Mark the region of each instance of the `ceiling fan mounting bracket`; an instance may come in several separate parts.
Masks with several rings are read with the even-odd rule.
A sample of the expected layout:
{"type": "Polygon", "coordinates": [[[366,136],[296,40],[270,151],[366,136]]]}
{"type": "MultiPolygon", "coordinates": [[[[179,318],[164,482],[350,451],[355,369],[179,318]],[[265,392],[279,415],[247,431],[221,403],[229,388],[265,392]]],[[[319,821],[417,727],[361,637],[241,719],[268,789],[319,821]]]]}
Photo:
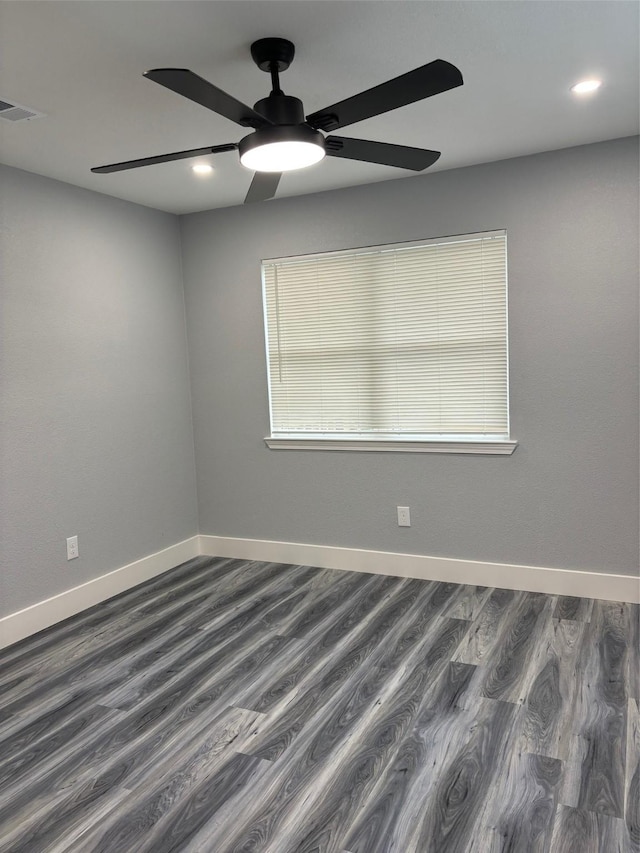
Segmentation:
{"type": "Polygon", "coordinates": [[[293,60],[295,53],[295,47],[293,43],[283,38],[275,37],[268,37],[253,42],[251,46],[251,55],[253,60],[260,70],[269,73],[273,70],[280,72],[287,70],[293,60]]]}

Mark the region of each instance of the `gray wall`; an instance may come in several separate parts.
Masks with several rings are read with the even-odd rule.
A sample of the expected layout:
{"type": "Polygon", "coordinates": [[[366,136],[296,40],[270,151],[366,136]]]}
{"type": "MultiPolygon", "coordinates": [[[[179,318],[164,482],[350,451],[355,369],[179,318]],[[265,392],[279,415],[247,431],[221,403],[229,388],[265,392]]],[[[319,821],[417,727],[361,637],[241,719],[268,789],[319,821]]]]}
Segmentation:
{"type": "Polygon", "coordinates": [[[15,170],[0,170],[2,330],[1,345],[0,617],[187,538],[197,531],[194,462],[180,258],[180,224],[188,320],[201,533],[326,544],[484,560],[633,573],[638,566],[638,139],[628,139],[405,180],[177,218],[15,170]],[[260,258],[505,227],[509,236],[512,433],[521,443],[512,458],[269,451],[262,440],[269,428],[260,279],[260,258]],[[413,527],[400,530],[395,524],[395,505],[411,505],[413,527]],[[67,563],[64,538],[79,534],[81,558],[67,563]]]}
{"type": "Polygon", "coordinates": [[[194,462],[178,222],[177,218],[6,167],[0,172],[2,221],[0,241],[2,303],[1,526],[0,616],[34,603],[194,535],[197,529],[194,462]],[[65,538],[79,535],[80,558],[67,563],[65,538]]]}
{"type": "Polygon", "coordinates": [[[392,182],[182,217],[183,259],[189,335],[200,523],[200,533],[346,546],[522,564],[634,573],[638,558],[638,140],[632,138],[392,182]],[[521,442],[513,457],[491,457],[284,451],[269,451],[262,442],[269,426],[260,278],[261,258],[502,228],[509,229],[510,347],[512,435],[521,442]],[[395,517],[396,504],[411,506],[412,528],[398,529],[395,517]]]}

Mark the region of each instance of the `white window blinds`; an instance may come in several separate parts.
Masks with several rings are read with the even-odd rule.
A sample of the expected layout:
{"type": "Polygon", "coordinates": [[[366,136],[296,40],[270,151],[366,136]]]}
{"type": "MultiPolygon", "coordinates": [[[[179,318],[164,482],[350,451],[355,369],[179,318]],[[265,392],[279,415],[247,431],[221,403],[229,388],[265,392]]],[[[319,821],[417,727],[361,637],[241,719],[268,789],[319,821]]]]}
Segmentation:
{"type": "Polygon", "coordinates": [[[267,261],[263,262],[263,278],[272,436],[335,436],[408,438],[475,437],[507,438],[508,432],[506,237],[504,231],[445,239],[267,261]]]}

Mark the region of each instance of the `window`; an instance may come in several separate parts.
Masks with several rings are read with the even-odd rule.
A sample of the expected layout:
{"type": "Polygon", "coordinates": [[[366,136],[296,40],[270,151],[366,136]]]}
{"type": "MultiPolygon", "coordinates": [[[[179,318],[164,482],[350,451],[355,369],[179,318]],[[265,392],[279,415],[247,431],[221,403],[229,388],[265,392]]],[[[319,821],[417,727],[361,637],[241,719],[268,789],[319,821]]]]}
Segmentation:
{"type": "Polygon", "coordinates": [[[508,383],[506,233],[495,232],[263,261],[263,282],[271,423],[270,447],[498,453],[512,453],[516,443],[509,440],[508,383]]]}

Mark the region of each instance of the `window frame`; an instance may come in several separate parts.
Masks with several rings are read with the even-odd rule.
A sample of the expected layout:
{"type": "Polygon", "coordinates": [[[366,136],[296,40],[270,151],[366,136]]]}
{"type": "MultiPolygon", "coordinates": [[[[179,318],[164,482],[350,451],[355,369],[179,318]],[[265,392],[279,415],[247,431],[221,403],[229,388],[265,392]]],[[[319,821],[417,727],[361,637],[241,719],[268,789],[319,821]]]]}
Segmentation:
{"type": "Polygon", "coordinates": [[[510,392],[508,300],[508,266],[505,266],[505,294],[506,400],[507,434],[494,435],[436,434],[398,434],[365,432],[359,433],[317,432],[299,433],[274,430],[269,345],[269,321],[267,311],[267,300],[265,267],[298,259],[310,261],[316,258],[399,249],[465,241],[495,236],[504,236],[505,260],[507,255],[507,232],[505,228],[486,231],[415,240],[290,256],[279,258],[266,258],[261,261],[261,275],[270,430],[270,435],[263,437],[267,447],[274,450],[306,450],[431,453],[490,455],[512,455],[518,443],[510,434],[510,392]]]}

